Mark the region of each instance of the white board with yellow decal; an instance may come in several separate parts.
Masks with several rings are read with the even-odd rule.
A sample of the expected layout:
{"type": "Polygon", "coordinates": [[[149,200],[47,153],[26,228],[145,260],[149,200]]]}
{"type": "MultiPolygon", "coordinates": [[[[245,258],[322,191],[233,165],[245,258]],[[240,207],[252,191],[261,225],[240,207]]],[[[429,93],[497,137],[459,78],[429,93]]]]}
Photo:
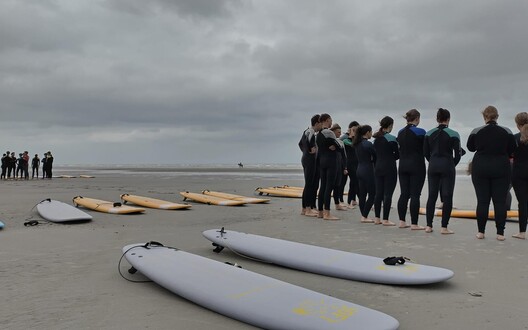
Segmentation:
{"type": "Polygon", "coordinates": [[[204,237],[216,244],[229,249],[239,254],[267,262],[295,269],[334,277],[375,283],[399,285],[418,285],[436,283],[450,279],[454,274],[452,270],[408,262],[403,264],[387,265],[383,262],[383,258],[375,257],[322,247],[273,238],[228,230],[212,229],[203,232],[204,237]]]}
{"type": "MultiPolygon", "coordinates": [[[[157,245],[134,244],[123,247],[124,256],[131,265],[142,274],[163,287],[186,299],[211,310],[240,321],[265,329],[358,329],[381,330],[398,329],[399,322],[387,314],[285,282],[253,272],[176,249],[157,245]]],[[[143,295],[145,291],[141,290],[137,295],[143,295]]],[[[160,294],[156,289],[151,294],[160,294]]],[[[128,279],[136,276],[127,274],[128,279]]],[[[199,320],[201,315],[194,315],[199,320]]]]}

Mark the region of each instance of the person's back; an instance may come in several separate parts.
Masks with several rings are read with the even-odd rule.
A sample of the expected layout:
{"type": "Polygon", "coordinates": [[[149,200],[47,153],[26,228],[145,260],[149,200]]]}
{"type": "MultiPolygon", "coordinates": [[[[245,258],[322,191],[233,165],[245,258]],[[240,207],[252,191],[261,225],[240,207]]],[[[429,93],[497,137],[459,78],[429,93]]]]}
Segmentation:
{"type": "Polygon", "coordinates": [[[473,165],[472,172],[476,175],[480,176],[497,177],[508,176],[510,171],[510,155],[514,152],[515,146],[515,141],[511,130],[506,127],[500,126],[494,121],[490,121],[485,125],[477,128],[472,131],[468,139],[467,146],[469,151],[476,152],[473,159],[473,165]]]}
{"type": "Polygon", "coordinates": [[[425,172],[425,163],[423,155],[423,143],[426,132],[425,130],[409,123],[407,126],[400,130],[397,137],[397,141],[399,145],[399,151],[400,159],[399,166],[400,172],[414,172],[418,169],[423,169],[425,172]]]}
{"type": "Polygon", "coordinates": [[[395,137],[389,133],[386,133],[382,135],[375,138],[374,143],[374,147],[376,151],[376,156],[377,158],[375,166],[375,171],[376,175],[385,175],[394,173],[396,176],[397,169],[396,165],[396,161],[399,157],[398,145],[397,141],[395,137]]]}

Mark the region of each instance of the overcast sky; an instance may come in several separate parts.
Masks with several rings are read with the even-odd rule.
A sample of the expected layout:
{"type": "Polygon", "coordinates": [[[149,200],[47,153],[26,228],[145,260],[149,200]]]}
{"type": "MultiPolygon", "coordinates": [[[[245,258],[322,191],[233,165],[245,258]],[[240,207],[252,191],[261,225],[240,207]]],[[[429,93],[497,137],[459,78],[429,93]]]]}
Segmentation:
{"type": "Polygon", "coordinates": [[[395,118],[395,131],[404,126],[403,114],[413,107],[422,112],[422,128],[429,129],[435,126],[435,114],[438,107],[450,109],[452,116],[451,127],[461,134],[464,147],[470,130],[483,124],[481,110],[491,103],[499,109],[499,123],[516,131],[513,120],[515,113],[528,110],[528,2],[496,0],[394,0],[390,1],[276,0],[0,0],[0,149],[41,154],[51,149],[58,164],[123,164],[298,163],[301,157],[296,143],[313,114],[327,112],[343,127],[353,120],[376,127],[385,114],[395,118]]]}

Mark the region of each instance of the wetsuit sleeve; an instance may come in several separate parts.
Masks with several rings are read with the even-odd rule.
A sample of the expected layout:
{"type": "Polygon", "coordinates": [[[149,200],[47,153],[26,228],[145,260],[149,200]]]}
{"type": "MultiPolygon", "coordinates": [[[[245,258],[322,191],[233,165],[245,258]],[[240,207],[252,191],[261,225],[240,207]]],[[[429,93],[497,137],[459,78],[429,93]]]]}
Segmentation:
{"type": "Polygon", "coordinates": [[[512,158],[517,144],[515,138],[513,134],[509,134],[508,147],[508,154],[510,158],[512,158]]]}
{"type": "Polygon", "coordinates": [[[469,136],[468,138],[467,145],[466,145],[468,150],[471,152],[475,152],[476,150],[476,146],[475,139],[476,135],[472,132],[469,136]]]}
{"type": "Polygon", "coordinates": [[[303,152],[304,152],[303,148],[305,136],[305,134],[303,133],[299,141],[298,145],[302,153],[303,152]]]}
{"type": "Polygon", "coordinates": [[[395,139],[394,141],[391,141],[390,144],[393,154],[395,160],[398,160],[400,158],[399,151],[399,146],[395,139]]]}
{"type": "Polygon", "coordinates": [[[461,157],[461,152],[460,139],[457,137],[452,137],[453,143],[454,159],[454,163],[456,167],[460,161],[461,157]]]}
{"type": "Polygon", "coordinates": [[[431,154],[429,143],[429,137],[427,136],[425,136],[423,146],[423,154],[424,156],[427,160],[429,163],[431,154]]]}

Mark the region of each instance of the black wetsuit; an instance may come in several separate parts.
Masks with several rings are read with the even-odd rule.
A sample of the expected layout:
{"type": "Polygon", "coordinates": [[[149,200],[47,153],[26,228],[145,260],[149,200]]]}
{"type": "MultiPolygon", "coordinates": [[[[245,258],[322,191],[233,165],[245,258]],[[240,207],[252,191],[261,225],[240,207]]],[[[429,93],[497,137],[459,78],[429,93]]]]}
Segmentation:
{"type": "Polygon", "coordinates": [[[473,159],[471,176],[477,197],[477,204],[476,213],[479,233],[485,233],[485,228],[488,217],[490,199],[494,202],[495,220],[497,231],[497,235],[504,235],[505,222],[506,218],[506,198],[511,178],[511,168],[509,158],[513,153],[515,148],[515,141],[513,135],[509,129],[498,125],[494,120],[485,125],[477,128],[472,131],[467,142],[467,147],[469,151],[476,152],[473,159]]]}
{"type": "Polygon", "coordinates": [[[358,160],[357,175],[359,186],[359,191],[358,195],[360,212],[364,218],[367,218],[370,211],[373,205],[376,191],[375,181],[374,166],[376,162],[376,151],[372,143],[366,139],[363,139],[360,143],[355,146],[356,155],[358,160]]]}
{"type": "Polygon", "coordinates": [[[39,177],[39,173],[40,159],[38,157],[34,157],[32,160],[32,178],[34,178],[36,173],[37,178],[39,177]]]}
{"type": "Polygon", "coordinates": [[[441,226],[447,229],[453,205],[453,197],[456,175],[455,167],[459,163],[461,156],[460,137],[457,132],[447,127],[447,125],[441,124],[436,128],[432,129],[426,133],[424,144],[424,155],[429,163],[427,175],[428,175],[428,188],[429,192],[426,207],[426,212],[427,226],[432,227],[435,207],[439,192],[441,193],[443,205],[442,210],[442,221],[441,226]]]}
{"type": "Polygon", "coordinates": [[[343,187],[344,189],[343,182],[345,177],[344,172],[347,168],[347,156],[345,151],[345,147],[343,141],[337,138],[338,145],[339,143],[340,148],[336,150],[337,152],[337,168],[335,185],[333,195],[335,204],[337,205],[344,201],[343,198],[344,192],[343,187]]]}
{"type": "Polygon", "coordinates": [[[46,177],[50,179],[52,178],[53,160],[54,160],[53,156],[48,156],[46,160],[46,177]]]}
{"type": "Polygon", "coordinates": [[[397,183],[397,169],[396,162],[399,158],[399,149],[396,137],[386,132],[385,134],[375,139],[374,144],[377,158],[375,166],[375,172],[376,192],[374,205],[376,218],[380,218],[382,202],[383,204],[383,220],[388,220],[394,191],[397,183]]]}
{"type": "Polygon", "coordinates": [[[8,156],[3,156],[1,159],[1,174],[0,179],[6,179],[7,170],[8,156]]]}
{"type": "Polygon", "coordinates": [[[316,205],[317,192],[319,183],[319,172],[317,166],[317,153],[309,153],[316,145],[316,133],[312,128],[308,128],[303,133],[299,142],[299,147],[302,152],[302,156],[301,161],[303,168],[305,183],[302,196],[302,209],[309,207],[315,209],[316,205]]]}
{"type": "Polygon", "coordinates": [[[347,199],[348,205],[354,200],[355,202],[358,189],[358,183],[356,171],[357,171],[358,162],[357,157],[354,146],[352,145],[352,141],[347,133],[344,133],[340,138],[343,142],[345,147],[345,151],[347,160],[347,164],[348,176],[344,176],[342,182],[342,189],[343,193],[348,178],[350,178],[348,195],[347,199]]]}
{"type": "Polygon", "coordinates": [[[519,229],[521,233],[526,232],[528,216],[528,144],[520,142],[520,133],[514,135],[516,143],[516,147],[513,156],[512,179],[513,188],[515,192],[518,201],[519,219],[519,229]]]}
{"type": "Polygon", "coordinates": [[[400,187],[400,196],[398,202],[398,212],[400,220],[405,221],[407,210],[407,205],[410,199],[409,209],[411,218],[411,222],[414,226],[418,224],[421,192],[425,181],[426,172],[425,161],[423,155],[423,143],[426,132],[423,128],[419,128],[412,124],[406,124],[408,125],[399,131],[397,139],[399,145],[400,151],[399,170],[398,168],[400,187]]]}
{"type": "Polygon", "coordinates": [[[326,128],[317,134],[316,140],[318,151],[318,155],[320,174],[321,185],[320,186],[318,198],[318,211],[326,210],[330,210],[332,190],[334,189],[337,175],[337,156],[339,145],[333,132],[326,128]],[[336,150],[331,150],[329,146],[334,146],[336,150]]]}

